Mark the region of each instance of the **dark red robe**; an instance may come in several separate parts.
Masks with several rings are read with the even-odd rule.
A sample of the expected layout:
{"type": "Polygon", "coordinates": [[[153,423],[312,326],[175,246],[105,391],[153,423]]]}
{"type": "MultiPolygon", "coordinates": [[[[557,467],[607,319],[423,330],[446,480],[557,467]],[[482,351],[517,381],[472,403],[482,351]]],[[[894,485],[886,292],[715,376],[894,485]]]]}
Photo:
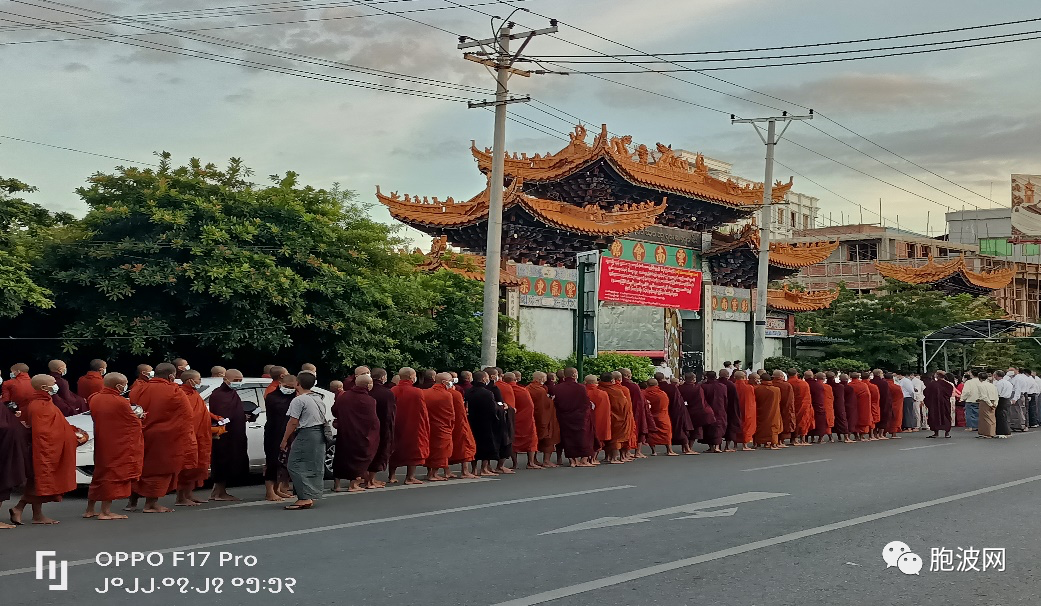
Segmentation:
{"type": "Polygon", "coordinates": [[[566,378],[554,386],[554,401],[560,433],[560,440],[566,456],[571,459],[589,457],[594,454],[594,433],[591,402],[585,386],[570,378],[566,378]]]}
{"type": "Polygon", "coordinates": [[[860,424],[859,413],[859,400],[851,383],[848,379],[841,382],[844,389],[844,401],[846,416],[847,433],[857,433],[860,424]]]}
{"type": "Polygon", "coordinates": [[[368,388],[355,385],[336,396],[331,412],[336,421],[336,445],[333,462],[333,473],[335,478],[355,480],[368,470],[379,446],[380,424],[376,408],[376,401],[370,394],[368,388]]]}
{"type": "Polygon", "coordinates": [[[706,405],[702,386],[693,382],[686,382],[677,386],[683,398],[690,421],[692,427],[688,436],[690,442],[704,438],[706,427],[716,424],[714,411],[706,405]]]}
{"type": "Polygon", "coordinates": [[[143,423],[144,455],[141,476],[133,485],[133,492],[147,498],[159,498],[176,489],[178,476],[184,467],[187,451],[186,445],[191,443],[192,425],[193,416],[188,399],[178,385],[166,379],[154,378],[149,380],[147,389],[141,389],[138,403],[147,413],[143,423]]]}
{"type": "Polygon", "coordinates": [[[369,394],[376,400],[376,411],[380,424],[379,445],[369,468],[369,472],[376,473],[386,469],[394,447],[394,429],[396,417],[396,400],[392,391],[381,381],[374,381],[373,387],[369,394]]]}
{"type": "Polygon", "coordinates": [[[430,452],[425,466],[431,469],[446,468],[453,453],[453,439],[455,423],[455,403],[452,396],[454,391],[439,383],[424,392],[424,399],[427,407],[430,431],[430,452]]]}
{"type": "Polygon", "coordinates": [[[279,472],[285,467],[280,461],[282,453],[281,445],[289,419],[288,412],[291,401],[295,398],[295,394],[284,394],[278,387],[265,395],[265,413],[266,417],[263,435],[265,461],[264,480],[274,482],[279,481],[279,472]]]}
{"type": "Polygon", "coordinates": [[[833,381],[826,383],[832,389],[834,412],[834,417],[833,432],[839,434],[844,434],[849,433],[845,403],[845,386],[840,383],[833,381]]]}
{"type": "Polygon", "coordinates": [[[651,413],[649,405],[644,397],[639,385],[629,379],[623,379],[622,385],[626,387],[630,394],[638,439],[638,443],[646,443],[648,435],[656,430],[654,417],[651,413]]]}
{"type": "Polygon", "coordinates": [[[226,433],[213,440],[211,459],[211,476],[214,482],[236,482],[248,475],[249,467],[246,432],[246,416],[242,401],[236,390],[223,383],[212,392],[209,398],[209,408],[211,413],[230,420],[225,426],[226,433]]]}
{"type": "Polygon", "coordinates": [[[58,372],[52,372],[48,374],[54,378],[58,387],[58,393],[52,396],[52,400],[65,417],[73,416],[87,410],[86,400],[71,391],[68,381],[58,372]]]}
{"type": "Polygon", "coordinates": [[[727,390],[725,385],[716,379],[706,379],[701,385],[705,400],[706,407],[711,409],[715,417],[714,422],[705,426],[702,442],[711,446],[721,445],[728,422],[726,409],[727,403],[727,390]]]}
{"type": "Polygon", "coordinates": [[[924,392],[924,402],[928,411],[928,421],[930,429],[934,431],[950,431],[952,424],[950,399],[954,391],[954,386],[945,380],[934,380],[927,385],[924,392]]]}
{"type": "Polygon", "coordinates": [[[659,385],[662,391],[667,395],[669,400],[668,411],[672,432],[672,445],[688,445],[693,427],[682,395],[678,385],[671,384],[666,380],[659,385]]]}
{"type": "Polygon", "coordinates": [[[14,411],[0,403],[0,501],[5,501],[10,499],[12,489],[24,486],[31,473],[30,431],[22,425],[21,419],[17,417],[14,411]]]}
{"type": "Polygon", "coordinates": [[[813,425],[809,435],[819,436],[823,436],[830,433],[830,425],[828,425],[825,407],[825,392],[826,386],[821,382],[814,379],[805,382],[807,383],[811,398],[811,403],[813,414],[813,425]]]}
{"type": "Polygon", "coordinates": [[[878,399],[879,419],[876,424],[876,428],[887,431],[888,429],[893,410],[892,393],[889,388],[888,383],[883,377],[874,377],[868,382],[878,390],[878,399]]]}
{"type": "Polygon", "coordinates": [[[728,378],[719,382],[726,386],[726,394],[727,394],[725,411],[727,421],[724,432],[724,436],[725,440],[733,442],[739,442],[744,434],[743,427],[743,418],[741,401],[736,383],[728,378]]]}
{"type": "Polygon", "coordinates": [[[769,385],[776,387],[780,390],[780,403],[779,403],[782,426],[781,434],[793,434],[796,430],[796,409],[797,411],[795,391],[792,385],[782,379],[769,381],[769,385]]]}

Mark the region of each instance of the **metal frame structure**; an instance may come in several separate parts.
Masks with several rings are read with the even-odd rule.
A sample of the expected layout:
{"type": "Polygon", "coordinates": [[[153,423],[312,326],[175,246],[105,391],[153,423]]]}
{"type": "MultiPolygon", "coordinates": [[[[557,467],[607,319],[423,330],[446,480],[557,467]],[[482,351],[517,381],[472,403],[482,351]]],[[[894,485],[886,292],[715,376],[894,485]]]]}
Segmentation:
{"type": "MultiPolygon", "coordinates": [[[[927,373],[929,364],[939,353],[944,352],[945,367],[947,366],[946,345],[951,342],[971,343],[980,341],[993,342],[998,341],[1032,339],[1041,346],[1041,340],[1034,336],[1016,336],[1012,332],[1021,329],[1027,329],[1036,330],[1041,329],[1041,324],[1036,324],[1004,319],[985,319],[964,322],[948,326],[938,330],[920,339],[922,343],[922,372],[927,373]],[[940,342],[937,348],[930,356],[927,349],[930,342],[940,342]]],[[[965,356],[963,350],[963,367],[966,363],[965,356]]]]}

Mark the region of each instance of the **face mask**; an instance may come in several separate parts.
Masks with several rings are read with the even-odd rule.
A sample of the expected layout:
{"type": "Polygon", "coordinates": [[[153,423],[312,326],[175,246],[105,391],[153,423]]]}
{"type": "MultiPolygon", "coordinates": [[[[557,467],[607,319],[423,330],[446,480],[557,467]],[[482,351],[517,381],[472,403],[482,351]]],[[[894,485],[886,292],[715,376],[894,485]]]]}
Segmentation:
{"type": "Polygon", "coordinates": [[[296,391],[294,388],[286,387],[280,387],[280,391],[284,394],[286,395],[290,395],[296,393],[296,391]]]}
{"type": "Polygon", "coordinates": [[[59,390],[58,386],[55,384],[50,386],[48,391],[52,396],[57,394],[59,390]]]}
{"type": "Polygon", "coordinates": [[[124,395],[129,392],[129,387],[128,385],[124,385],[119,391],[120,395],[124,395]]]}
{"type": "Polygon", "coordinates": [[[18,373],[12,371],[9,373],[9,377],[13,379],[16,378],[16,377],[18,373]]]}
{"type": "Polygon", "coordinates": [[[65,376],[67,372],[67,369],[63,369],[60,374],[62,375],[60,376],[65,376]]]}
{"type": "Polygon", "coordinates": [[[240,381],[234,381],[229,383],[229,387],[232,389],[238,389],[242,388],[244,382],[240,381]]]}
{"type": "Polygon", "coordinates": [[[101,369],[100,368],[99,372],[101,375],[105,375],[107,371],[107,369],[103,369],[105,368],[101,369]]]}
{"type": "Polygon", "coordinates": [[[185,371],[191,370],[191,369],[190,365],[185,365],[184,370],[185,371]]]}
{"type": "Polygon", "coordinates": [[[153,371],[149,371],[147,374],[147,376],[150,380],[150,378],[154,378],[154,369],[153,371]]]}

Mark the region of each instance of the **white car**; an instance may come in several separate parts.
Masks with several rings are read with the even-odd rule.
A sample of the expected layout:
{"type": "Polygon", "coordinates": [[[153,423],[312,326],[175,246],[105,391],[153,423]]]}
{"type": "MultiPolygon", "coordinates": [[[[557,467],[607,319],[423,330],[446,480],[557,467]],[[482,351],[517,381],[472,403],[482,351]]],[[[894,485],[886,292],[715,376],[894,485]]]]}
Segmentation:
{"type": "MultiPolygon", "coordinates": [[[[265,464],[266,458],[264,453],[263,434],[266,417],[264,398],[265,389],[271,382],[271,378],[244,378],[242,387],[237,390],[247,413],[252,412],[258,415],[254,421],[246,421],[247,447],[251,473],[261,473],[265,464]]],[[[76,465],[77,484],[90,485],[94,466],[93,421],[88,412],[70,417],[67,419],[70,424],[85,431],[91,439],[77,448],[76,465]]],[[[207,403],[212,392],[224,382],[221,378],[203,378],[199,394],[207,403]]],[[[330,391],[315,387],[312,391],[321,395],[326,408],[326,418],[331,422],[333,418],[331,412],[334,396],[330,391]]],[[[331,478],[333,446],[327,450],[326,465],[326,477],[331,478]]]]}

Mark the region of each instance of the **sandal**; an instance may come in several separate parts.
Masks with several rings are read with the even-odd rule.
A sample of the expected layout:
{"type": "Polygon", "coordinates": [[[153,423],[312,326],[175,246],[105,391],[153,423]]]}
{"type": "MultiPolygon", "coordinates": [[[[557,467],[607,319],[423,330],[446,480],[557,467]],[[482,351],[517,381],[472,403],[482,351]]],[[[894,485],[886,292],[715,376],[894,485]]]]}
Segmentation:
{"type": "Polygon", "coordinates": [[[297,504],[285,506],[284,510],[294,511],[297,510],[303,510],[312,508],[314,502],[302,505],[297,505],[297,504]]]}
{"type": "Polygon", "coordinates": [[[13,509],[9,509],[10,523],[16,526],[20,526],[25,524],[22,522],[14,520],[14,516],[13,509]]]}

